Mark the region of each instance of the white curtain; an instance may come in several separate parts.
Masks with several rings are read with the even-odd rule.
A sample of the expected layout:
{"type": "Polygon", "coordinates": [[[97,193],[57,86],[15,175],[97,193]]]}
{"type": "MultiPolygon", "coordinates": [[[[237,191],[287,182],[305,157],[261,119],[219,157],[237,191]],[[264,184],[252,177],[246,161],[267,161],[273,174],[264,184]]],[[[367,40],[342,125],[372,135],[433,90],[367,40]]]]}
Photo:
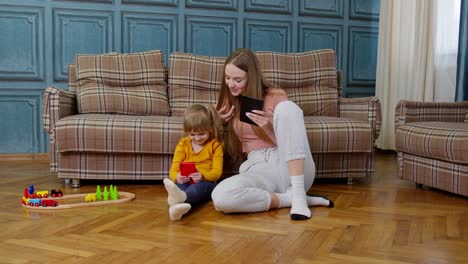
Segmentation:
{"type": "Polygon", "coordinates": [[[456,57],[458,41],[458,27],[460,4],[460,0],[381,0],[377,72],[376,89],[376,96],[381,100],[382,108],[382,126],[381,133],[376,143],[378,148],[385,149],[395,149],[394,128],[394,120],[395,108],[399,100],[430,101],[454,101],[456,72],[456,57]],[[450,47],[455,45],[454,54],[450,47]],[[455,16],[458,11],[458,18],[455,16]]]}

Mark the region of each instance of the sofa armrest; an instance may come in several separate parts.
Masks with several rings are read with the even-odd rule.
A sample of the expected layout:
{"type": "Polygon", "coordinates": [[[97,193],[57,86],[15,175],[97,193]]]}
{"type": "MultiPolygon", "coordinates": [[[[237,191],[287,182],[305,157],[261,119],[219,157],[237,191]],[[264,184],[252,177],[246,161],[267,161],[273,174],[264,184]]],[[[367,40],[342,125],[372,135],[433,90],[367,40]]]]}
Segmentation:
{"type": "Polygon", "coordinates": [[[339,98],[339,116],[363,121],[369,123],[373,129],[373,133],[374,139],[377,139],[380,133],[381,123],[382,118],[381,113],[381,106],[380,101],[377,97],[371,96],[373,97],[353,98],[339,98]]]}
{"type": "Polygon", "coordinates": [[[445,122],[463,122],[468,111],[468,102],[422,102],[414,101],[400,100],[397,105],[395,111],[395,130],[400,125],[413,122],[428,122],[432,121],[445,122]]]}
{"type": "Polygon", "coordinates": [[[47,87],[44,92],[42,105],[43,111],[42,117],[43,123],[43,127],[49,135],[53,130],[55,126],[56,121],[64,117],[72,115],[77,114],[77,109],[76,96],[75,92],[71,92],[54,87],[47,87]]]}

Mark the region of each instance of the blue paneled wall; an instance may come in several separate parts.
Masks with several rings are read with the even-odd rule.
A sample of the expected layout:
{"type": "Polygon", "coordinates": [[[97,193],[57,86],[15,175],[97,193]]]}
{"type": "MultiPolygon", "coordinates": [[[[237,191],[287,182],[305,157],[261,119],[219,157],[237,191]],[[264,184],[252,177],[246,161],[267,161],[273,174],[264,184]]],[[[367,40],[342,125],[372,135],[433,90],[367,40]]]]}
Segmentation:
{"type": "Polygon", "coordinates": [[[377,54],[378,24],[380,0],[164,0],[2,0],[0,7],[0,153],[36,153],[48,151],[48,137],[42,128],[41,115],[42,94],[45,87],[53,85],[67,89],[67,65],[73,62],[75,54],[91,53],[122,52],[126,53],[157,49],[163,50],[166,60],[173,50],[213,56],[226,56],[239,47],[247,47],[256,51],[263,50],[282,52],[298,52],[326,48],[336,49],[338,66],[343,72],[343,94],[346,98],[374,95],[377,54]]]}

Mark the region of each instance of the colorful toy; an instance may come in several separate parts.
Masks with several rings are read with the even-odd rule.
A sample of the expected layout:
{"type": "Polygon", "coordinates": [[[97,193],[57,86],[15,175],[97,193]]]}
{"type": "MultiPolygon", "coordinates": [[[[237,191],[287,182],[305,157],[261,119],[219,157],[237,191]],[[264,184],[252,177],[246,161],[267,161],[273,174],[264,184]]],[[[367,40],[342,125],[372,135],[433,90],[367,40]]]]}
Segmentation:
{"type": "Polygon", "coordinates": [[[52,189],[51,192],[51,197],[61,197],[63,196],[63,192],[59,189],[58,190],[52,189]]]}
{"type": "Polygon", "coordinates": [[[46,207],[50,205],[51,206],[56,206],[59,204],[56,202],[48,202],[44,205],[41,199],[50,197],[49,196],[49,192],[52,197],[59,197],[63,196],[63,192],[59,189],[55,190],[55,189],[51,190],[50,192],[45,190],[41,191],[35,191],[34,187],[35,186],[31,184],[29,187],[24,189],[24,192],[22,200],[22,204],[24,205],[35,206],[39,206],[43,205],[44,206],[46,207]],[[32,203],[33,205],[30,204],[32,203]]]}
{"type": "Polygon", "coordinates": [[[36,193],[36,197],[39,198],[47,198],[49,194],[49,191],[37,191],[36,193]]]}
{"type": "Polygon", "coordinates": [[[104,190],[102,194],[99,186],[97,186],[95,193],[64,195],[59,189],[56,190],[35,192],[33,184],[28,187],[30,188],[25,188],[22,200],[22,206],[27,209],[41,210],[46,209],[46,210],[59,209],[66,209],[79,207],[101,205],[123,203],[133,200],[136,196],[132,193],[124,192],[118,192],[116,186],[110,185],[108,191],[105,185],[104,190]],[[44,199],[49,196],[56,199],[44,199]],[[85,202],[76,202],[79,200],[83,201],[84,198],[85,202]],[[64,202],[59,205],[59,201],[63,201],[64,202]]]}
{"type": "Polygon", "coordinates": [[[45,207],[50,206],[54,207],[58,206],[58,202],[55,200],[51,200],[43,199],[42,202],[42,206],[45,207]]]}
{"type": "Polygon", "coordinates": [[[95,202],[96,200],[96,194],[91,194],[93,193],[86,195],[85,197],[85,201],[88,202],[95,202]]]}
{"type": "MultiPolygon", "coordinates": [[[[49,195],[49,191],[39,191],[35,192],[34,190],[34,186],[32,184],[28,187],[30,188],[25,188],[24,191],[22,199],[22,203],[23,205],[27,205],[33,207],[37,207],[41,206],[45,207],[50,206],[54,207],[58,205],[58,202],[54,200],[47,199],[43,199],[43,198],[47,198],[49,195]]],[[[52,189],[51,194],[53,190],[55,195],[61,195],[62,192],[59,190],[56,191],[52,189]]]]}
{"type": "Polygon", "coordinates": [[[99,185],[97,185],[96,190],[95,196],[95,200],[99,201],[102,200],[106,201],[109,200],[118,200],[118,195],[117,186],[110,185],[109,187],[109,191],[107,190],[107,186],[104,186],[104,190],[102,193],[99,185]]]}

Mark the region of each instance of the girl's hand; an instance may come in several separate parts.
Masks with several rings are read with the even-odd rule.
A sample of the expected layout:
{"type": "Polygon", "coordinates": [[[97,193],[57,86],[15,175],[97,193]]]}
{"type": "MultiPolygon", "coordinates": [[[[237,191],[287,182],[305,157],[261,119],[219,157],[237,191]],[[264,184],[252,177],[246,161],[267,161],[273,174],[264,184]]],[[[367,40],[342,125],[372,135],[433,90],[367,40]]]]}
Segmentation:
{"type": "Polygon", "coordinates": [[[190,178],[185,176],[181,176],[179,172],[176,177],[176,182],[179,184],[184,184],[190,181],[190,178]]]}
{"type": "Polygon", "coordinates": [[[189,175],[189,177],[193,179],[193,181],[197,183],[198,182],[200,182],[204,180],[204,179],[203,175],[199,172],[196,172],[189,175]]]}
{"type": "Polygon", "coordinates": [[[252,112],[250,112],[246,113],[247,117],[249,118],[261,128],[268,134],[274,134],[273,125],[273,114],[271,113],[260,110],[252,110],[252,112]]]}
{"type": "Polygon", "coordinates": [[[226,109],[226,105],[223,105],[221,109],[218,110],[218,114],[222,120],[223,124],[225,124],[229,122],[234,116],[234,106],[230,106],[232,107],[228,110],[226,109]]]}

